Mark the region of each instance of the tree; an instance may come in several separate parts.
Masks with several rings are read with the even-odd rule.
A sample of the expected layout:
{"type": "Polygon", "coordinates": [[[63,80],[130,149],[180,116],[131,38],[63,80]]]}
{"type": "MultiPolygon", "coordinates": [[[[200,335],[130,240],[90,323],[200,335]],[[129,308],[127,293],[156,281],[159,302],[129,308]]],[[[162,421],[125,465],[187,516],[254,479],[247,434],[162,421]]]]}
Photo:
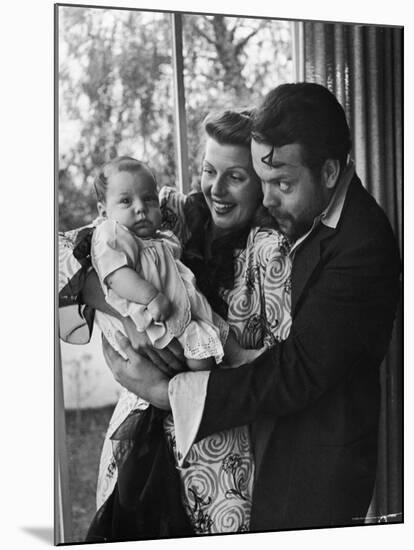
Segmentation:
{"type": "Polygon", "coordinates": [[[292,64],[290,22],[283,21],[241,18],[237,17],[190,15],[184,17],[184,42],[185,78],[188,136],[190,154],[189,165],[193,186],[197,186],[199,177],[200,155],[202,148],[202,137],[200,142],[200,123],[210,110],[229,108],[252,108],[268,90],[278,84],[292,79],[292,64]]]}
{"type": "MultiPolygon", "coordinates": [[[[90,222],[96,214],[93,186],[94,170],[106,161],[120,154],[129,154],[149,163],[156,174],[159,185],[176,184],[175,159],[173,136],[173,109],[170,14],[124,10],[61,6],[59,12],[59,120],[60,132],[59,185],[60,229],[64,230],[90,222]]],[[[189,166],[193,181],[198,181],[200,138],[199,126],[207,111],[216,107],[247,105],[256,102],[261,94],[276,83],[290,78],[291,63],[289,26],[288,22],[230,17],[191,15],[183,15],[184,31],[184,73],[189,149],[189,166]]]]}

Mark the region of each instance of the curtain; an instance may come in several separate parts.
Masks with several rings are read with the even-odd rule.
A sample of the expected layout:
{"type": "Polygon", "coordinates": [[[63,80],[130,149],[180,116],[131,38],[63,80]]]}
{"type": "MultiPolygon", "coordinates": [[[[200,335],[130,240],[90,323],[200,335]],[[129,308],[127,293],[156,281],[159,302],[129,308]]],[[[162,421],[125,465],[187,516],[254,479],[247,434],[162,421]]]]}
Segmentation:
{"type": "MultiPolygon", "coordinates": [[[[303,55],[304,65],[301,72],[307,80],[325,85],[335,94],[345,109],[352,132],[353,142],[353,151],[357,172],[363,183],[387,213],[402,252],[402,107],[403,85],[402,75],[403,65],[403,29],[398,27],[383,27],[367,25],[305,22],[303,26],[303,55]]],[[[402,433],[402,308],[400,304],[388,353],[381,368],[382,401],[379,440],[379,456],[376,489],[366,522],[385,522],[402,521],[402,433]]]]}

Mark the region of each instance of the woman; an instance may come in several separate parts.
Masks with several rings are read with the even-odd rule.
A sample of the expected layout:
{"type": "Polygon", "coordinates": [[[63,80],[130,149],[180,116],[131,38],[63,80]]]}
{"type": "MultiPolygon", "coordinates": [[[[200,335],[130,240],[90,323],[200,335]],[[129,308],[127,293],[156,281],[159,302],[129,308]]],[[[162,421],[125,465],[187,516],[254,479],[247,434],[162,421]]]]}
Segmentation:
{"type": "MultiPolygon", "coordinates": [[[[217,116],[209,116],[203,125],[207,136],[202,166],[201,193],[186,197],[169,188],[164,188],[160,195],[165,224],[179,236],[184,245],[183,261],[193,270],[199,287],[208,299],[215,312],[227,321],[243,348],[269,347],[287,336],[290,326],[290,307],[288,242],[272,227],[274,222],[266,216],[261,206],[262,196],[260,183],[253,170],[250,153],[250,119],[247,113],[225,112],[217,116]]],[[[247,426],[220,433],[192,445],[176,434],[171,415],[161,419],[169,451],[173,453],[180,478],[179,489],[186,514],[195,533],[222,533],[248,530],[254,471],[251,435],[247,426]]],[[[101,462],[98,486],[98,507],[105,512],[98,514],[99,522],[113,522],[120,509],[117,505],[106,506],[118,491],[128,492],[134,481],[130,476],[139,475],[126,457],[134,457],[135,464],[141,460],[139,445],[134,445],[132,433],[147,441],[154,422],[148,420],[144,432],[142,420],[136,412],[140,405],[139,400],[126,393],[115,409],[105,443],[101,462]],[[121,466],[122,474],[117,484],[117,465],[121,466]],[[112,449],[110,438],[117,441],[112,449]]],[[[125,538],[133,538],[128,527],[120,526],[125,538]]],[[[174,528],[167,531],[167,535],[174,536],[174,528]]]]}

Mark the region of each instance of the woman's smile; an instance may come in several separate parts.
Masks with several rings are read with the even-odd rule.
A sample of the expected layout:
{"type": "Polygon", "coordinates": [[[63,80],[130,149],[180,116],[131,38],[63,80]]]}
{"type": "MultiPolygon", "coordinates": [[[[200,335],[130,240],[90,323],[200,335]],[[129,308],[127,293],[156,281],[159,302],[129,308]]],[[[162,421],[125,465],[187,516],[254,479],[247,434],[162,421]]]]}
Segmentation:
{"type": "Polygon", "coordinates": [[[213,198],[212,201],[213,208],[216,214],[220,215],[224,215],[230,212],[236,205],[233,203],[218,201],[213,198]]]}

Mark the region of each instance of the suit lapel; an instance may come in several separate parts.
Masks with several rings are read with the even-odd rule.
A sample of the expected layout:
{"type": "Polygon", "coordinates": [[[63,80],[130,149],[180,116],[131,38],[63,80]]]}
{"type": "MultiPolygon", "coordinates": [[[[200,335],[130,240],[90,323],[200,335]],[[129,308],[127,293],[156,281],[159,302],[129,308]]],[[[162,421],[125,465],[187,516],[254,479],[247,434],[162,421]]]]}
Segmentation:
{"type": "MultiPolygon", "coordinates": [[[[337,230],[320,224],[303,244],[303,246],[298,248],[293,262],[292,275],[292,315],[293,315],[308,282],[321,260],[321,254],[323,250],[323,246],[329,239],[335,235],[337,230]]],[[[260,472],[264,457],[268,444],[276,425],[277,421],[275,418],[269,418],[265,420],[262,418],[252,424],[252,432],[254,444],[256,469],[255,477],[256,481],[260,472]]],[[[359,179],[355,176],[349,187],[342,213],[346,210],[349,202],[357,189],[363,189],[359,179]]]]}
{"type": "Polygon", "coordinates": [[[354,200],[353,198],[358,189],[362,190],[362,185],[355,173],[347,190],[340,217],[335,229],[327,226],[321,223],[317,227],[302,244],[297,250],[293,262],[291,282],[292,282],[292,315],[294,314],[306,286],[312,274],[315,270],[321,258],[321,253],[323,249],[322,244],[334,235],[339,228],[345,211],[349,211],[349,203],[354,200]]]}
{"type": "MultiPolygon", "coordinates": [[[[297,250],[294,260],[292,271],[292,316],[309,279],[320,261],[321,257],[321,245],[327,240],[335,234],[335,230],[321,224],[306,240],[306,244],[297,250]]],[[[276,419],[272,418],[264,420],[262,417],[259,421],[252,424],[255,453],[256,473],[256,480],[261,469],[263,458],[271,436],[276,425],[276,419]]]]}
{"type": "Polygon", "coordinates": [[[335,230],[320,224],[296,252],[293,262],[292,273],[292,314],[294,314],[299,301],[306,286],[312,274],[320,261],[321,253],[321,244],[335,234],[335,230]]]}

